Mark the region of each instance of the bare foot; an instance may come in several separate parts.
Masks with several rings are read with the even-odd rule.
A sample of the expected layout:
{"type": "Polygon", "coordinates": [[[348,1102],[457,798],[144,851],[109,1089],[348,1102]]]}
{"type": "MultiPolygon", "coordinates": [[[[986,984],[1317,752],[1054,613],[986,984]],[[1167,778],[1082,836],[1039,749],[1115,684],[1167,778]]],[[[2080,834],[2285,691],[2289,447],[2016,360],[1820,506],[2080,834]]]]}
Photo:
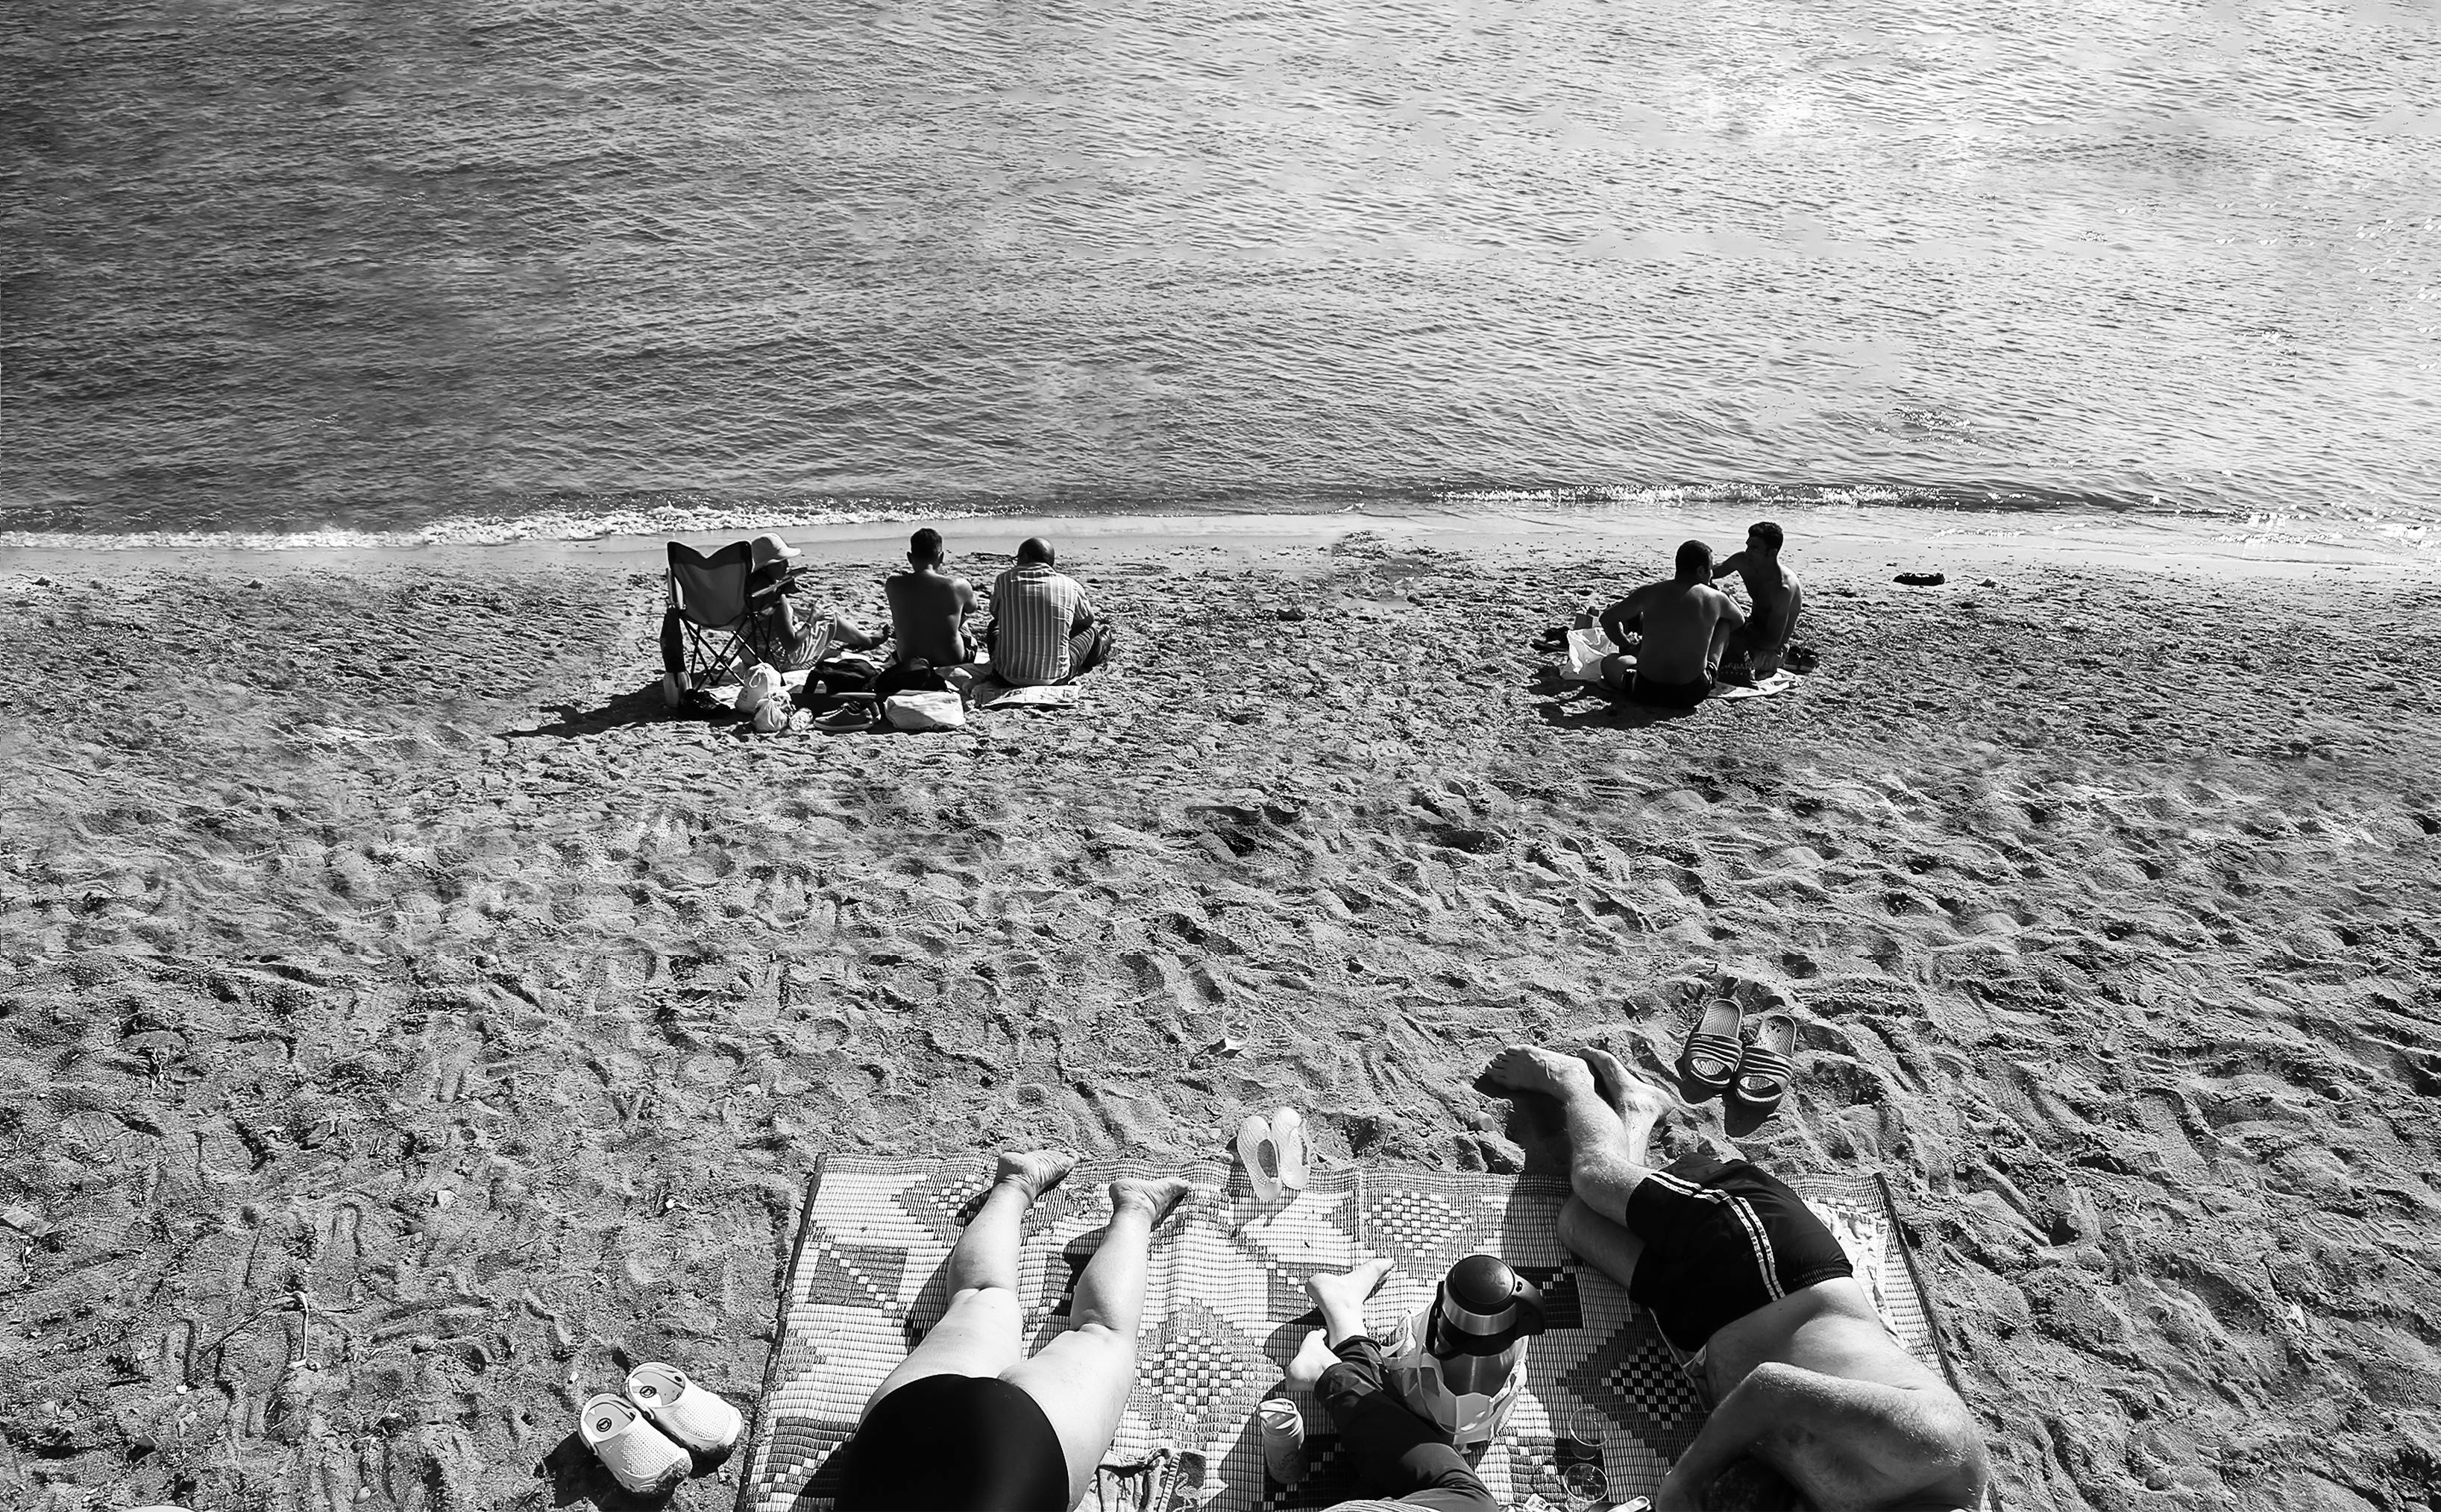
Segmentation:
{"type": "Polygon", "coordinates": [[[1320,1310],[1327,1332],[1342,1339],[1363,1332],[1365,1302],[1380,1287],[1394,1264],[1389,1258],[1370,1260],[1343,1274],[1320,1273],[1310,1276],[1305,1286],[1320,1310]]]}
{"type": "Polygon", "coordinates": [[[1666,1094],[1630,1071],[1628,1067],[1608,1051],[1588,1045],[1577,1053],[1594,1073],[1599,1089],[1631,1131],[1650,1131],[1671,1106],[1666,1094]]]}
{"type": "Polygon", "coordinates": [[[1038,1198],[1064,1179],[1076,1163],[1076,1156],[1063,1152],[1052,1151],[1004,1152],[999,1155],[995,1181],[1014,1181],[1025,1192],[1029,1199],[1038,1198]]]}
{"type": "Polygon", "coordinates": [[[1285,1372],[1286,1377],[1292,1385],[1309,1389],[1314,1386],[1329,1368],[1339,1361],[1339,1358],[1329,1345],[1325,1331],[1317,1329],[1310,1332],[1285,1372]]]}
{"type": "Polygon", "coordinates": [[[1154,1179],[1121,1178],[1111,1182],[1109,1194],[1114,1215],[1130,1206],[1142,1207],[1149,1213],[1152,1222],[1158,1226],[1194,1189],[1192,1182],[1181,1178],[1154,1179]]]}
{"type": "Polygon", "coordinates": [[[1565,1102],[1589,1091],[1599,1095],[1591,1067],[1579,1057],[1530,1046],[1511,1046],[1497,1054],[1488,1072],[1494,1084],[1515,1090],[1539,1092],[1565,1102]]]}

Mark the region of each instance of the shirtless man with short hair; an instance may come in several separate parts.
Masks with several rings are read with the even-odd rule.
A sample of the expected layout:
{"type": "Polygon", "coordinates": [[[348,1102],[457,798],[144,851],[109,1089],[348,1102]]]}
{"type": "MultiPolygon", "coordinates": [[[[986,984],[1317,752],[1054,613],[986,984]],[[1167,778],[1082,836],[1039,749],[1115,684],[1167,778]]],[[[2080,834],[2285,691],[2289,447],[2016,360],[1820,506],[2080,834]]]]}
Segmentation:
{"type": "Polygon", "coordinates": [[[1780,560],[1785,533],[1776,522],[1763,521],[1750,525],[1745,548],[1713,567],[1710,577],[1714,583],[1735,571],[1742,579],[1754,611],[1730,638],[1725,650],[1725,661],[1744,665],[1749,675],[1759,677],[1778,671],[1804,603],[1800,587],[1780,560]]]}
{"type": "Polygon", "coordinates": [[[979,608],[980,599],[967,580],[945,571],[946,549],[938,531],[927,526],[913,532],[908,552],[909,569],[885,579],[885,596],[891,611],[900,665],[923,661],[937,669],[971,660],[975,648],[966,629],[967,619],[979,608]]]}
{"type": "Polygon", "coordinates": [[[1642,634],[1632,661],[1623,655],[1605,657],[1601,669],[1603,681],[1636,702],[1691,709],[1710,693],[1720,657],[1730,634],[1745,622],[1745,615],[1727,596],[1712,586],[1712,554],[1706,543],[1691,540],[1678,547],[1673,579],[1639,587],[1600,614],[1600,624],[1616,644],[1625,647],[1634,634],[1642,634]]]}
{"type": "Polygon", "coordinates": [[[1560,1236],[1568,1249],[1624,1286],[1681,1351],[1691,1350],[1714,1404],[1709,1418],[1662,1484],[1656,1512],[1705,1508],[1722,1473],[1755,1459],[1778,1472],[1817,1508],[1974,1508],[1990,1478],[1986,1451],[1972,1413],[1938,1375],[1912,1359],[1890,1334],[1855,1279],[1839,1242],[1794,1192],[1749,1163],[1692,1156],[1657,1170],[1649,1163],[1648,1141],[1669,1100],[1606,1052],[1589,1048],[1571,1055],[1522,1045],[1503,1051],[1490,1070],[1498,1086],[1553,1096],[1565,1112],[1573,1196],[1561,1214],[1560,1236]]]}

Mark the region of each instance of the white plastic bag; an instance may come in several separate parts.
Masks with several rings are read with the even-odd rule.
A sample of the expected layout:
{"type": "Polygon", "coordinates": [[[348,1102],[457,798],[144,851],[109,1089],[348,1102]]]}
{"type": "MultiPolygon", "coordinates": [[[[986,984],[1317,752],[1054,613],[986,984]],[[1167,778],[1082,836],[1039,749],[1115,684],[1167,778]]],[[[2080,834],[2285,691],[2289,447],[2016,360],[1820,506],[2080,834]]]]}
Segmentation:
{"type": "Polygon", "coordinates": [[[751,728],[758,733],[774,733],[790,728],[792,708],[792,700],[784,694],[768,697],[755,709],[751,716],[751,728]]]}
{"type": "Polygon", "coordinates": [[[1618,654],[1619,649],[1600,627],[1572,629],[1568,633],[1568,669],[1565,675],[1570,681],[1599,681],[1601,677],[1601,663],[1606,657],[1618,654]]]}
{"type": "Polygon", "coordinates": [[[895,694],[882,701],[882,716],[895,729],[912,731],[947,729],[964,727],[966,720],[964,701],[956,692],[910,692],[895,694]]]}
{"type": "Polygon", "coordinates": [[[784,694],[785,687],[782,675],[776,667],[766,663],[753,666],[744,676],[733,705],[736,712],[750,716],[759,711],[767,701],[784,694]]]}

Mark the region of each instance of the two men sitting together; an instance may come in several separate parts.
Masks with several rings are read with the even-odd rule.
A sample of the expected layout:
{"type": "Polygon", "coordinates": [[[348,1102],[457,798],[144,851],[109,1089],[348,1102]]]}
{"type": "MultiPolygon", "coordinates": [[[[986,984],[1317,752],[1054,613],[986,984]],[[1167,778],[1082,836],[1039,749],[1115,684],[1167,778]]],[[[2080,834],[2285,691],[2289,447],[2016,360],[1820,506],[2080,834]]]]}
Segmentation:
{"type": "Polygon", "coordinates": [[[1635,650],[1606,657],[1601,668],[1603,683],[1636,702],[1673,708],[1692,708],[1709,694],[1720,680],[1751,683],[1779,670],[1802,605],[1801,589],[1779,560],[1785,534],[1778,524],[1765,521],[1750,526],[1745,549],[1716,565],[1709,544],[1691,539],[1677,549],[1674,577],[1639,587],[1600,613],[1598,623],[1617,646],[1635,650]],[[1751,617],[1712,584],[1735,571],[1741,577],[1754,608],[1751,617]]]}
{"type": "Polygon", "coordinates": [[[1098,617],[1083,585],[1056,569],[1056,552],[1043,538],[1028,538],[1018,549],[1015,565],[993,581],[985,618],[984,599],[967,579],[948,572],[943,537],[929,526],[912,533],[907,569],[888,577],[883,585],[892,623],[888,633],[869,632],[840,617],[795,603],[791,559],[801,554],[775,535],[758,536],[751,545],[757,637],[763,655],[787,672],[815,665],[838,650],[867,651],[895,639],[895,654],[877,687],[922,672],[981,671],[986,657],[989,671],[1010,686],[1054,685],[1098,665],[1109,657],[1113,639],[1111,624],[1098,617]],[[974,628],[979,617],[988,621],[979,637],[974,628]]]}

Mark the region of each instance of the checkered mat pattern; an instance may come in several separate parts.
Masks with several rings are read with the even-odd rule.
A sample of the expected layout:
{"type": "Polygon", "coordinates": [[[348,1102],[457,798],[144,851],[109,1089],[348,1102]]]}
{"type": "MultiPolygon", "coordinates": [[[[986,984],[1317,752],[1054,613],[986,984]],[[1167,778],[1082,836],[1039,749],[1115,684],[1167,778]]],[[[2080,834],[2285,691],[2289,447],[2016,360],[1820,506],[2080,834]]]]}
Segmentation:
{"type": "MultiPolygon", "coordinates": [[[[1496,1495],[1521,1501],[1550,1472],[1554,1422],[1588,1410],[1606,1422],[1607,1469],[1615,1498],[1652,1493],[1702,1422],[1705,1407],[1649,1319],[1612,1281],[1569,1257],[1555,1237],[1564,1185],[1545,1179],[1343,1170],[1322,1172],[1284,1208],[1257,1204],[1242,1173],[1205,1163],[1185,1173],[1221,1197],[1185,1209],[1154,1234],[1136,1385],[1111,1459],[1137,1460],[1160,1443],[1201,1451],[1222,1486],[1209,1512],[1255,1512],[1328,1503],[1353,1494],[1325,1411],[1304,1393],[1311,1473],[1292,1493],[1267,1484],[1253,1415],[1312,1323],[1303,1278],[1384,1254],[1397,1264],[1369,1313],[1378,1333],[1424,1304],[1449,1263],[1477,1250],[1500,1253],[1546,1289],[1550,1329],[1528,1346],[1525,1391],[1478,1467],[1496,1495]]],[[[852,1430],[864,1400],[947,1308],[945,1264],[966,1211],[988,1186],[986,1166],[831,1158],[818,1171],[788,1281],[785,1322],[755,1423],[740,1512],[827,1512],[832,1493],[824,1464],[852,1430]]],[[[1109,1213],[1103,1188],[1112,1176],[1168,1174],[1131,1162],[1084,1164],[1028,1215],[1021,1283],[1032,1349],[1067,1328],[1072,1287],[1109,1213]]],[[[1893,1331],[1919,1359],[1939,1369],[1931,1320],[1908,1270],[1893,1215],[1871,1176],[1854,1180],[1795,1182],[1836,1232],[1893,1331]]]]}

